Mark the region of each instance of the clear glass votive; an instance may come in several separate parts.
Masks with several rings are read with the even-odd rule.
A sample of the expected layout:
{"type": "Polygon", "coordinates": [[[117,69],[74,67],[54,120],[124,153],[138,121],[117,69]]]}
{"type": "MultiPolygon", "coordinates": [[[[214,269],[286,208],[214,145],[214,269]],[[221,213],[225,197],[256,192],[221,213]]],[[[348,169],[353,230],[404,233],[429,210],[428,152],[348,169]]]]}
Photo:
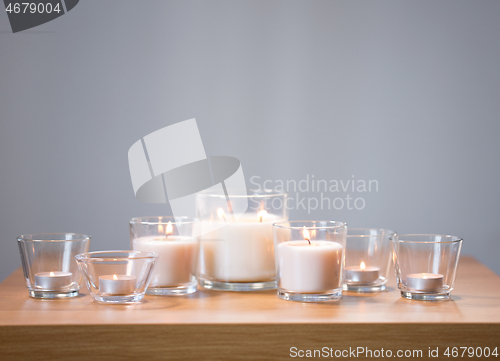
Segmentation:
{"type": "Polygon", "coordinates": [[[76,254],[88,251],[91,237],[83,234],[65,233],[46,233],[42,234],[32,234],[22,235],[17,238],[25,280],[30,296],[36,298],[49,298],[47,299],[74,297],[78,295],[82,277],[74,260],[76,254]]]}
{"type": "Polygon", "coordinates": [[[387,278],[390,266],[392,253],[390,238],[395,235],[395,232],[385,229],[359,228],[349,228],[347,232],[345,263],[343,286],[344,290],[363,293],[370,292],[376,292],[385,290],[386,286],[387,278]]]}
{"type": "Polygon", "coordinates": [[[457,236],[425,234],[411,234],[407,235],[395,235],[391,238],[398,286],[401,291],[402,298],[435,301],[450,299],[450,294],[454,287],[456,274],[462,243],[462,239],[457,236]]]}
{"type": "Polygon", "coordinates": [[[281,192],[245,190],[230,190],[226,192],[206,191],[196,194],[196,204],[197,216],[200,220],[200,264],[199,285],[207,289],[230,291],[256,291],[276,288],[276,276],[272,225],[276,222],[287,220],[286,194],[281,192]]]}
{"type": "Polygon", "coordinates": [[[141,217],[130,219],[130,237],[133,250],[155,252],[159,257],[151,278],[147,293],[157,295],[182,295],[194,293],[197,289],[197,274],[199,250],[199,244],[196,233],[198,220],[193,218],[185,217],[178,217],[161,216],[157,217],[141,217]]]}
{"type": "Polygon", "coordinates": [[[92,297],[95,302],[109,304],[130,304],[140,302],[144,297],[146,289],[148,285],[158,256],[152,252],[127,251],[99,251],[80,254],[75,257],[79,268],[82,272],[88,288],[92,297]]]}
{"type": "Polygon", "coordinates": [[[277,293],[279,298],[286,300],[305,302],[317,302],[338,300],[342,298],[342,274],[344,266],[345,248],[347,229],[346,223],[333,221],[290,221],[273,224],[277,272],[277,293]]]}

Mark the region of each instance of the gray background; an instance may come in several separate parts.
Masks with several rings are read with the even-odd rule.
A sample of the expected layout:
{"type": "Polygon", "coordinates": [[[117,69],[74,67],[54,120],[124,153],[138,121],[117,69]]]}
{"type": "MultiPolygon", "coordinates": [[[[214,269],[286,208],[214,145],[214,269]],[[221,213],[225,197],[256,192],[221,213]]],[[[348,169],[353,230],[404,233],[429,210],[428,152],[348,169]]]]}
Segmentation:
{"type": "Polygon", "coordinates": [[[352,226],[388,227],[403,233],[449,233],[465,238],[463,253],[473,255],[500,274],[498,230],[499,179],[500,1],[120,1],[84,0],[69,13],[49,23],[12,35],[5,11],[0,13],[0,280],[20,265],[15,237],[21,233],[70,231],[91,234],[93,249],[129,248],[127,221],[134,216],[167,214],[168,206],[141,204],[134,197],[128,169],[127,150],[140,137],[175,122],[195,117],[208,155],[230,155],[240,159],[247,179],[257,174],[264,179],[303,179],[307,174],[324,179],[377,179],[380,191],[367,194],[365,210],[291,211],[290,218],[325,218],[346,221],[352,226]]]}

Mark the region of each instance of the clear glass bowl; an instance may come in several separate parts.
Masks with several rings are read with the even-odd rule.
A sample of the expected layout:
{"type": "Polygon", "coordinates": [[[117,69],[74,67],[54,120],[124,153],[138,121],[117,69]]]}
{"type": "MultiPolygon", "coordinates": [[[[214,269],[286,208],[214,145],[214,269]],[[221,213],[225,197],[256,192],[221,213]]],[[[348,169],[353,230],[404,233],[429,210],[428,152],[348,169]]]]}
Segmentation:
{"type": "Polygon", "coordinates": [[[203,288],[230,291],[256,291],[276,288],[276,277],[273,241],[273,223],[287,220],[286,194],[281,192],[244,190],[237,190],[227,189],[227,197],[225,192],[204,191],[196,194],[196,202],[197,216],[200,220],[200,266],[199,283],[203,288]]]}
{"type": "Polygon", "coordinates": [[[402,297],[409,299],[437,301],[450,299],[450,294],[454,287],[457,269],[463,240],[457,236],[426,234],[408,234],[406,235],[395,235],[391,238],[398,286],[401,291],[402,297]]]}
{"type": "Polygon", "coordinates": [[[17,238],[25,280],[30,296],[36,298],[64,298],[77,296],[81,284],[82,278],[74,258],[77,254],[88,251],[91,237],[83,234],[67,233],[44,233],[42,234],[32,234],[22,235],[17,238]]]}
{"type": "Polygon", "coordinates": [[[131,243],[134,250],[158,253],[158,259],[147,290],[147,294],[162,295],[182,295],[194,293],[197,289],[197,276],[199,249],[199,242],[196,235],[198,220],[193,218],[160,216],[161,217],[144,217],[134,218],[129,222],[131,243]]]}
{"type": "Polygon", "coordinates": [[[332,221],[289,221],[274,224],[274,240],[277,271],[277,293],[279,298],[286,300],[307,302],[334,301],[342,298],[342,275],[344,264],[347,223],[332,221]]]}
{"type": "Polygon", "coordinates": [[[128,304],[140,302],[144,298],[145,292],[150,280],[158,255],[152,252],[128,251],[99,251],[80,254],[75,257],[79,268],[82,273],[93,300],[100,303],[111,304],[128,304]]]}
{"type": "Polygon", "coordinates": [[[385,229],[359,228],[348,228],[347,235],[343,289],[345,290],[363,293],[368,292],[376,292],[384,290],[386,287],[387,278],[390,267],[392,252],[390,238],[395,235],[395,232],[385,229]]]}

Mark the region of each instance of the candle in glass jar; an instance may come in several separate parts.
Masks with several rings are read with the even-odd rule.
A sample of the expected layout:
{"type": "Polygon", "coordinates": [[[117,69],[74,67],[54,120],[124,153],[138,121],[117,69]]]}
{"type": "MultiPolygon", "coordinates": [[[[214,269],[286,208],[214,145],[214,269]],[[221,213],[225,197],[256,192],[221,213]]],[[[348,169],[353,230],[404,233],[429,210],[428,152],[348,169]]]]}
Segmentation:
{"type": "Polygon", "coordinates": [[[202,276],[210,279],[228,282],[255,282],[271,280],[275,280],[275,266],[272,224],[282,220],[280,217],[263,211],[246,214],[233,221],[230,216],[226,216],[222,209],[218,209],[218,222],[202,222],[201,227],[215,230],[203,235],[201,239],[201,251],[200,272],[202,276]],[[219,224],[223,227],[214,227],[213,224],[219,224]]]}
{"type": "Polygon", "coordinates": [[[113,295],[117,295],[130,294],[135,291],[136,277],[127,275],[118,275],[104,275],[99,277],[99,292],[106,294],[113,295]]]}
{"type": "Polygon", "coordinates": [[[442,274],[422,273],[418,273],[414,274],[408,274],[406,278],[407,282],[406,286],[409,289],[420,291],[435,291],[443,287],[444,278],[442,274]]]}
{"type": "Polygon", "coordinates": [[[70,286],[72,282],[72,272],[62,272],[56,271],[54,272],[40,272],[35,274],[35,286],[46,289],[57,289],[70,286]]]}
{"type": "Polygon", "coordinates": [[[154,236],[146,236],[137,238],[133,240],[133,249],[141,251],[154,252],[158,255],[158,259],[152,274],[149,286],[154,287],[166,287],[179,285],[191,282],[192,277],[196,275],[198,243],[194,237],[176,236],[168,235],[168,237],[154,236]]]}
{"type": "Polygon", "coordinates": [[[280,273],[278,287],[289,292],[304,293],[319,293],[331,291],[340,287],[340,274],[343,251],[343,246],[335,242],[320,240],[311,241],[308,230],[305,228],[303,232],[305,240],[296,240],[280,243],[277,250],[278,254],[278,264],[280,273]]]}
{"type": "Polygon", "coordinates": [[[345,268],[345,279],[347,282],[358,283],[371,283],[379,279],[380,269],[379,267],[367,267],[364,262],[361,262],[359,267],[357,266],[350,266],[345,268]]]}
{"type": "Polygon", "coordinates": [[[189,283],[196,274],[198,247],[198,243],[194,237],[172,235],[173,231],[172,223],[168,222],[164,235],[160,234],[164,232],[162,223],[158,227],[158,231],[159,235],[139,237],[133,240],[133,249],[141,251],[152,252],[158,254],[158,259],[152,274],[149,286],[154,287],[170,287],[189,283]]]}

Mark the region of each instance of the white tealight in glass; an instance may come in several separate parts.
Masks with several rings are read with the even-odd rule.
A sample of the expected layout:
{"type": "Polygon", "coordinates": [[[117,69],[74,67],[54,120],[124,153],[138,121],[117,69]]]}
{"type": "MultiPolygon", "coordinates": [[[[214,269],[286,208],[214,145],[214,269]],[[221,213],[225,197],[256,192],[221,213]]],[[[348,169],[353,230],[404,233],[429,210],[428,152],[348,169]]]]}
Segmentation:
{"type": "Polygon", "coordinates": [[[403,298],[427,301],[449,300],[454,286],[459,257],[463,240],[457,236],[426,234],[408,234],[406,235],[395,235],[391,237],[393,248],[398,287],[403,298]]]}
{"type": "Polygon", "coordinates": [[[390,237],[395,234],[393,231],[385,229],[359,228],[349,228],[347,232],[345,264],[346,265],[343,280],[343,289],[347,291],[352,291],[361,293],[370,292],[377,292],[385,289],[391,260],[391,252],[390,237]]]}

